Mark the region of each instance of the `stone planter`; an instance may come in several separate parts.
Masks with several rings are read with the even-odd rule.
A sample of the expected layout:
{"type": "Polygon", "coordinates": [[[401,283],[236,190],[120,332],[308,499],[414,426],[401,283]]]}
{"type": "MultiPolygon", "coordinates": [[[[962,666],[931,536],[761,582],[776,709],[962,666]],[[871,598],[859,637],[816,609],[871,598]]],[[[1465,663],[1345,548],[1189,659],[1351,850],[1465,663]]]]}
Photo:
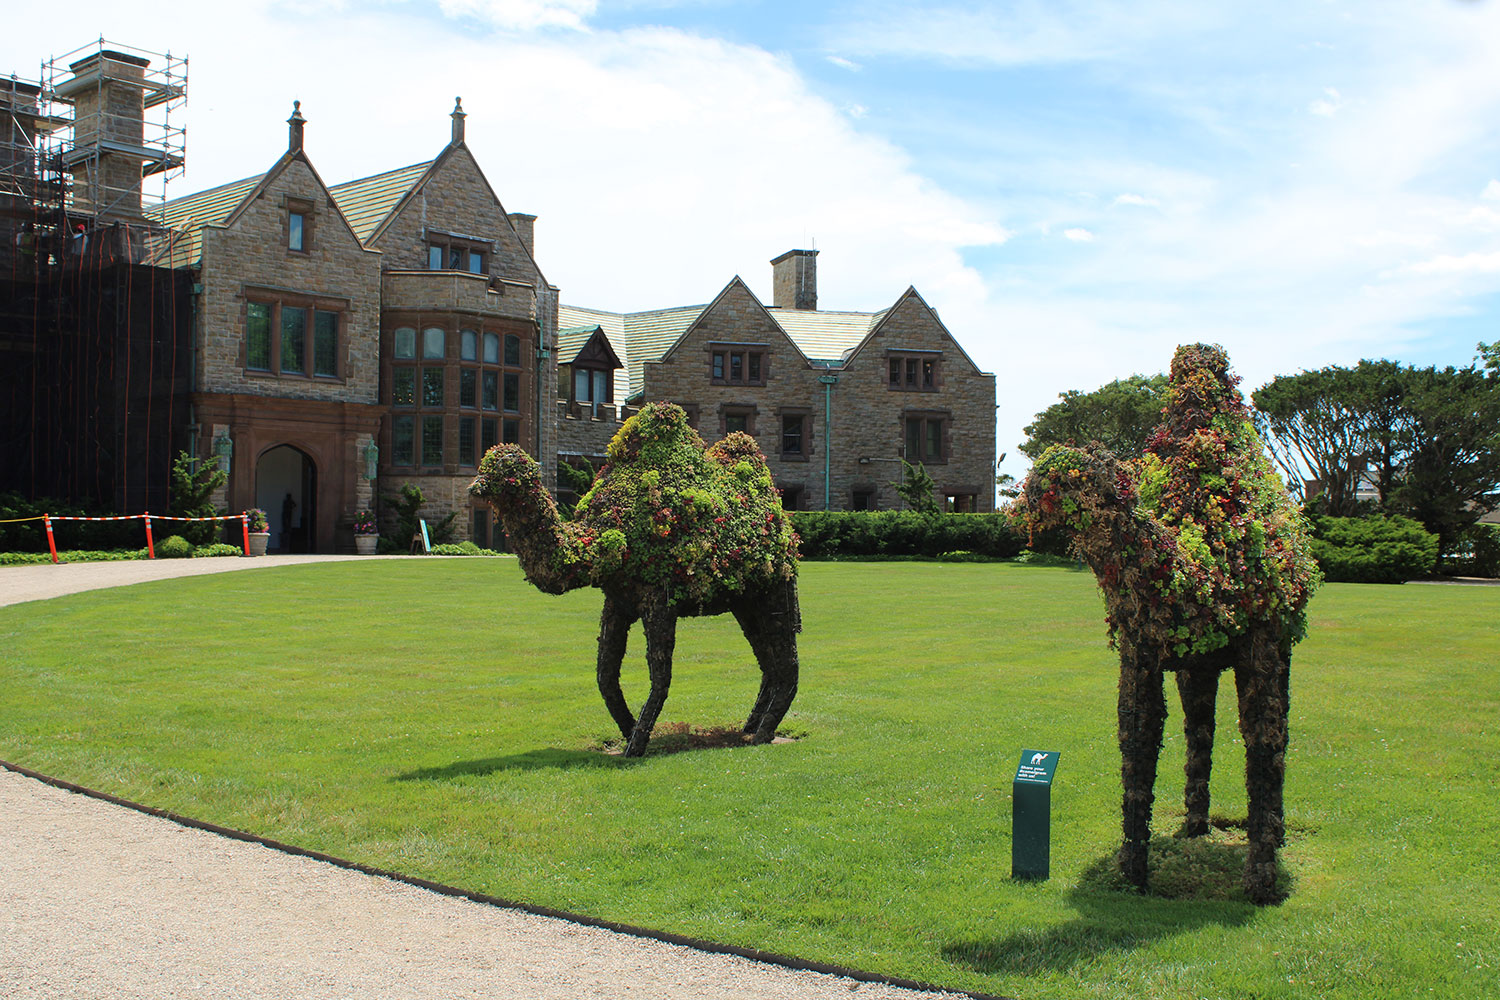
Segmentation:
{"type": "Polygon", "coordinates": [[[362,555],[372,555],[376,553],[379,535],[369,534],[355,534],[354,538],[357,554],[362,555]]]}
{"type": "Polygon", "coordinates": [[[249,556],[262,556],[266,554],[270,534],[267,530],[266,532],[250,532],[248,536],[249,540],[249,556]]]}

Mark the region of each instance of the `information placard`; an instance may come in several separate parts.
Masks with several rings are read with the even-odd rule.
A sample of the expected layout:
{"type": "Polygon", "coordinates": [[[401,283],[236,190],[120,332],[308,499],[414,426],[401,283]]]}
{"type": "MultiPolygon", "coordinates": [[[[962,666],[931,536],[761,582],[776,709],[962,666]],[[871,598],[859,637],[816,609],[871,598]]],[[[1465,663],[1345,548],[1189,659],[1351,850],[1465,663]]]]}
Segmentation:
{"type": "Polygon", "coordinates": [[[1022,751],[1013,782],[1013,852],[1012,877],[1016,879],[1045,880],[1050,876],[1050,793],[1060,756],[1060,752],[1028,749],[1022,751]]]}

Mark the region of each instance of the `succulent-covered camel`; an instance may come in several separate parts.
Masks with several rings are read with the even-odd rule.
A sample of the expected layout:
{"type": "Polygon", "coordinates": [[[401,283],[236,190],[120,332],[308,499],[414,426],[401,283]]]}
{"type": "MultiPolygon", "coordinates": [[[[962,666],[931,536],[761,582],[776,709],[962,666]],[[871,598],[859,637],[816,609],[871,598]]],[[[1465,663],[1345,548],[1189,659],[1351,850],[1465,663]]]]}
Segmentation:
{"type": "Polygon", "coordinates": [[[541,482],[538,464],[516,445],[500,445],[487,452],[469,492],[489,502],[505,529],[528,580],[544,592],[558,594],[588,585],[604,592],[596,678],[606,705],[626,741],[626,756],[643,755],[669,690],[677,618],[732,612],[747,638],[762,672],[761,688],[743,729],[756,744],[770,742],[796,694],[799,673],[796,636],[802,627],[796,585],[797,541],[763,457],[752,438],[736,431],[707,449],[680,406],[651,402],[625,422],[608,447],[608,461],[568,522],[563,520],[541,482]],[[619,683],[629,630],[637,619],[644,622],[650,690],[637,719],[630,712],[619,683]]]}
{"type": "Polygon", "coordinates": [[[1162,673],[1174,671],[1183,706],[1187,753],[1184,836],[1208,833],[1210,769],[1219,674],[1233,668],[1238,693],[1240,728],[1246,748],[1249,849],[1243,887],[1256,903],[1275,902],[1276,854],[1284,839],[1283,785],[1288,729],[1290,647],[1305,634],[1307,601],[1319,581],[1304,520],[1268,461],[1221,347],[1201,344],[1179,347],[1173,359],[1164,417],[1140,461],[1120,462],[1103,449],[1055,445],[1039,458],[1024,484],[1024,505],[1033,528],[1067,530],[1077,553],[1093,569],[1105,597],[1110,638],[1121,654],[1117,731],[1122,755],[1124,841],[1118,856],[1123,875],[1145,891],[1154,784],[1166,713],[1162,673]]]}

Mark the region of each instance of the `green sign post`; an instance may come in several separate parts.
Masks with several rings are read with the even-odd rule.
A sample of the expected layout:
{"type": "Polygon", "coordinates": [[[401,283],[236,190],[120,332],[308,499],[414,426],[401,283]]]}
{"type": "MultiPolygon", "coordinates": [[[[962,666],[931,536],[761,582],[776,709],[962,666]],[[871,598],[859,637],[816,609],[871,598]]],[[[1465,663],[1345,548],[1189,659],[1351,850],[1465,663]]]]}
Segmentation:
{"type": "Polygon", "coordinates": [[[1060,755],[1057,751],[1040,751],[1027,749],[1022,752],[1013,784],[1013,827],[1012,878],[1027,880],[1046,880],[1050,875],[1050,789],[1060,755]]]}

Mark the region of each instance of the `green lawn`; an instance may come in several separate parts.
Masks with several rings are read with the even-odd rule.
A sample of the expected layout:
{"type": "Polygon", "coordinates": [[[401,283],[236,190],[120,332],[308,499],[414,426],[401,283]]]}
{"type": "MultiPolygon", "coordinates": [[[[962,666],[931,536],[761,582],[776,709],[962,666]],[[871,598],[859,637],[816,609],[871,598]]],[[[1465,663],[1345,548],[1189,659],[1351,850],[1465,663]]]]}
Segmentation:
{"type": "MultiPolygon", "coordinates": [[[[0,758],[131,799],[336,855],[529,903],[962,988],[1026,997],[1496,997],[1500,988],[1500,588],[1327,585],[1313,601],[1311,634],[1294,656],[1286,863],[1293,894],[1283,906],[1261,910],[1232,899],[1142,899],[1104,886],[1119,827],[1119,761],[1114,739],[1116,670],[1092,577],[1069,570],[996,564],[804,564],[801,691],[782,729],[802,737],[792,744],[616,758],[591,749],[616,734],[593,684],[598,592],[547,597],[525,585],[513,560],[412,560],[318,565],[170,581],[0,609],[0,758]],[[1023,746],[1063,752],[1053,797],[1052,880],[1042,885],[1010,882],[1010,779],[1023,746]]],[[[707,726],[741,723],[759,683],[748,648],[728,617],[680,624],[673,691],[662,720],[707,726]]],[[[1232,821],[1246,812],[1231,681],[1222,685],[1214,813],[1232,821]]],[[[1239,860],[1231,837],[1220,837],[1170,877],[1233,895],[1239,860]]],[[[1157,828],[1166,835],[1180,820],[1182,741],[1174,704],[1158,790],[1157,828]]],[[[626,696],[638,704],[646,681],[639,630],[626,665],[626,696]]]]}

